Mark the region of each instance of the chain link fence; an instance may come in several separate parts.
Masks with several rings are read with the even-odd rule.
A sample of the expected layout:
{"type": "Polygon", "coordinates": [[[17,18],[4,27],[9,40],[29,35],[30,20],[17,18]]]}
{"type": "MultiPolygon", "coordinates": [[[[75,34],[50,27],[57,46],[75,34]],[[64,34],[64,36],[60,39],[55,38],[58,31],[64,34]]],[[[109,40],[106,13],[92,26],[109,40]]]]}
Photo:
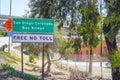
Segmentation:
{"type": "MultiPolygon", "coordinates": [[[[56,61],[56,65],[61,68],[67,71],[69,71],[71,68],[75,70],[75,71],[79,70],[83,72],[87,72],[88,74],[89,68],[89,61],[88,60],[84,61],[78,60],[79,59],[75,56],[72,58],[67,60],[63,59],[59,60],[61,61],[56,61]]],[[[92,77],[98,76],[101,77],[106,78],[112,80],[111,71],[111,69],[108,65],[107,59],[105,62],[105,60],[101,62],[99,61],[93,61],[92,66],[92,77]]]]}

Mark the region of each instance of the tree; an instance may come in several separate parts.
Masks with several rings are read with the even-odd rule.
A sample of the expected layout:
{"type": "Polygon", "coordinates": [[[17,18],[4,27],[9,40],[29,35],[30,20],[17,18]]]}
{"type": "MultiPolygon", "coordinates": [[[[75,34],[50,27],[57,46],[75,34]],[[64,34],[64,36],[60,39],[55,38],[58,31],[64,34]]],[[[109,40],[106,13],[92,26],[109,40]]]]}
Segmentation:
{"type": "MultiPolygon", "coordinates": [[[[30,0],[29,6],[30,8],[30,17],[35,18],[45,18],[52,19],[50,18],[54,19],[60,23],[58,27],[60,27],[58,28],[62,27],[65,21],[70,25],[70,31],[74,31],[75,29],[75,25],[77,24],[79,17],[80,14],[78,14],[78,10],[76,9],[79,9],[80,5],[79,0],[30,0]],[[69,16],[70,16],[70,19],[66,18],[69,16]]],[[[45,45],[46,49],[46,53],[48,61],[50,64],[50,59],[48,51],[49,43],[47,46],[47,44],[45,45]]],[[[48,68],[46,69],[50,69],[50,65],[49,63],[48,68]]],[[[48,72],[51,70],[47,70],[48,72]]],[[[76,31],[75,33],[77,33],[76,31]]]]}
{"type": "Polygon", "coordinates": [[[116,42],[116,35],[117,35],[120,28],[119,25],[120,17],[120,13],[119,4],[120,4],[119,0],[111,0],[113,1],[108,0],[104,0],[106,4],[107,14],[106,18],[105,18],[103,30],[105,35],[105,39],[108,46],[108,49],[109,53],[116,49],[117,49],[116,42]]]}
{"type": "MultiPolygon", "coordinates": [[[[120,29],[119,25],[120,27],[120,7],[119,9],[120,1],[118,0],[104,0],[104,1],[106,5],[107,15],[105,19],[103,28],[103,32],[105,36],[106,43],[108,48],[108,52],[111,54],[113,54],[116,49],[117,49],[116,40],[116,36],[118,32],[120,29]]],[[[119,74],[120,72],[119,71],[120,67],[118,68],[112,68],[112,80],[119,80],[119,77],[117,76],[120,76],[119,74]]]]}
{"type": "MultiPolygon", "coordinates": [[[[30,17],[37,18],[53,18],[60,23],[58,26],[60,28],[64,25],[65,21],[70,27],[69,26],[70,35],[76,34],[79,38],[79,34],[80,34],[84,37],[83,38],[85,45],[89,47],[90,49],[90,67],[89,71],[91,74],[92,62],[92,51],[94,46],[95,48],[99,41],[98,37],[99,27],[99,20],[100,16],[99,16],[96,4],[97,4],[97,0],[66,0],[35,0],[31,0],[29,4],[30,10],[30,17]],[[77,28],[77,25],[80,21],[81,23],[77,28]]],[[[76,45],[77,44],[76,42],[78,42],[80,44],[80,41],[75,39],[75,43],[73,46],[76,50],[77,52],[80,48],[80,45],[76,45]]],[[[50,61],[48,51],[46,51],[47,57],[48,57],[48,61],[50,61]]],[[[48,46],[50,45],[46,45],[46,47],[48,46]]],[[[47,47],[46,50],[48,49],[47,47]]]]}
{"type": "Polygon", "coordinates": [[[55,17],[56,9],[56,0],[30,0],[29,6],[30,8],[30,17],[35,18],[49,18],[50,19],[55,17]]]}
{"type": "Polygon", "coordinates": [[[70,27],[66,29],[70,32],[69,33],[67,36],[69,36],[71,38],[73,36],[78,36],[76,38],[72,38],[71,40],[73,44],[71,45],[74,50],[74,53],[78,53],[81,48],[81,39],[79,34],[78,33],[77,28],[77,24],[80,22],[81,18],[81,14],[80,11],[82,2],[81,4],[81,1],[83,0],[60,0],[62,1],[58,0],[59,3],[57,9],[57,13],[58,11],[56,18],[57,22],[58,20],[59,22],[58,28],[61,29],[62,26],[63,28],[64,24],[65,24],[69,26],[70,27]]]}
{"type": "Polygon", "coordinates": [[[38,56],[38,55],[40,52],[40,44],[34,43],[24,43],[23,45],[24,51],[25,49],[24,53],[28,54],[28,55],[32,53],[36,56],[38,56]]]}
{"type": "Polygon", "coordinates": [[[107,14],[106,18],[105,18],[103,30],[104,32],[106,42],[108,46],[108,49],[109,53],[116,49],[117,48],[116,43],[116,35],[117,35],[120,28],[119,25],[120,17],[120,13],[119,4],[120,4],[119,0],[111,0],[113,1],[108,0],[104,0],[106,4],[107,14]]]}
{"type": "MultiPolygon", "coordinates": [[[[56,6],[55,8],[56,2],[56,0],[30,0],[29,6],[30,8],[30,17],[35,18],[44,18],[51,19],[55,17],[54,15],[56,11],[55,10],[56,6]]],[[[49,48],[50,45],[49,44],[45,44],[44,47],[45,47],[45,51],[47,58],[48,65],[47,66],[47,70],[45,71],[47,71],[45,75],[46,77],[50,71],[51,62],[50,61],[49,48]]]]}
{"type": "Polygon", "coordinates": [[[97,4],[97,0],[93,0],[85,1],[83,0],[82,5],[83,3],[81,11],[82,17],[81,24],[78,25],[78,31],[81,36],[83,36],[84,44],[88,47],[90,48],[90,53],[89,68],[89,72],[91,75],[92,71],[92,63],[93,49],[94,48],[98,45],[99,41],[99,37],[98,37],[100,32],[99,27],[100,16],[98,12],[96,4],[97,4]]]}

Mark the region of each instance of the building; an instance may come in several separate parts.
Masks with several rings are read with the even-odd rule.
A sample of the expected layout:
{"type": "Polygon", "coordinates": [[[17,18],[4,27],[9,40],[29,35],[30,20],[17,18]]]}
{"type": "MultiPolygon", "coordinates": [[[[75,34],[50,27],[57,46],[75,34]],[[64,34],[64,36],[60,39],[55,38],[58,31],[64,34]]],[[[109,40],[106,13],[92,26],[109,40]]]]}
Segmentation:
{"type": "MultiPolygon", "coordinates": [[[[95,48],[93,50],[93,61],[100,61],[101,59],[101,55],[102,57],[102,61],[106,61],[108,56],[108,51],[107,46],[105,41],[103,41],[102,44],[102,55],[101,52],[101,46],[99,45],[95,48]]],[[[90,49],[86,47],[82,47],[81,49],[77,54],[73,55],[69,55],[69,58],[73,60],[74,61],[89,61],[89,59],[90,49]]],[[[116,41],[117,45],[117,46],[120,50],[120,39],[116,41]]]]}

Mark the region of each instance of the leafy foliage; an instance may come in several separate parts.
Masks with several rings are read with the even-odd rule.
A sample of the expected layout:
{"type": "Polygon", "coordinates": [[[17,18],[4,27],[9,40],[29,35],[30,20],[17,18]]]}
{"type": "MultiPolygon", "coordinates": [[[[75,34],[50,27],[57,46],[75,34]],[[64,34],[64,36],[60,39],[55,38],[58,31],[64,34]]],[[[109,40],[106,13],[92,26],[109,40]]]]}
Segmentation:
{"type": "Polygon", "coordinates": [[[6,36],[7,32],[6,30],[0,30],[0,36],[6,36]]]}
{"type": "Polygon", "coordinates": [[[17,71],[12,67],[10,65],[6,64],[1,64],[3,68],[5,68],[9,75],[10,74],[14,76],[22,78],[26,80],[43,80],[41,79],[40,79],[32,75],[31,75],[17,71]]]}
{"type": "Polygon", "coordinates": [[[82,42],[81,38],[77,37],[79,38],[72,39],[71,41],[72,45],[71,43],[73,50],[74,48],[74,53],[78,53],[79,52],[81,48],[81,44],[82,42]]]}
{"type": "Polygon", "coordinates": [[[34,62],[34,54],[32,53],[30,53],[29,58],[29,62],[34,62]]]}
{"type": "Polygon", "coordinates": [[[82,37],[83,35],[83,39],[86,46],[88,47],[93,46],[91,47],[96,47],[99,42],[99,37],[98,36],[100,33],[100,29],[99,31],[100,27],[99,29],[100,25],[100,22],[99,22],[101,18],[101,15],[99,15],[97,9],[97,5],[96,7],[97,2],[95,1],[92,2],[88,1],[89,2],[85,2],[87,3],[83,5],[81,11],[82,16],[82,20],[81,24],[78,25],[78,32],[82,37]]]}
{"type": "Polygon", "coordinates": [[[84,37],[82,38],[84,42],[85,46],[90,48],[89,64],[89,72],[91,75],[92,71],[92,60],[93,52],[93,48],[97,47],[97,46],[99,43],[99,36],[101,31],[100,29],[101,25],[100,25],[102,21],[102,17],[103,16],[99,15],[97,7],[97,0],[90,0],[86,1],[82,0],[83,1],[82,3],[81,10],[82,20],[81,18],[81,23],[77,25],[78,29],[78,33],[82,36],[84,37]]]}
{"type": "Polygon", "coordinates": [[[71,44],[70,40],[63,38],[64,39],[58,38],[56,40],[56,44],[54,46],[56,50],[56,48],[58,49],[54,52],[58,52],[61,56],[63,56],[73,53],[73,48],[71,48],[72,46],[72,42],[71,44]]]}
{"type": "Polygon", "coordinates": [[[31,53],[35,55],[35,56],[39,56],[38,55],[40,52],[40,44],[36,43],[24,43],[23,46],[24,49],[26,54],[30,54],[31,53]]]}
{"type": "Polygon", "coordinates": [[[17,58],[13,56],[12,57],[9,53],[1,51],[0,51],[0,55],[1,54],[11,59],[16,61],[20,61],[21,60],[17,58]]]}
{"type": "Polygon", "coordinates": [[[109,56],[109,62],[111,63],[111,67],[114,68],[119,68],[120,66],[120,50],[115,50],[112,55],[111,53],[109,56]]]}
{"type": "Polygon", "coordinates": [[[56,4],[56,0],[30,0],[29,6],[31,10],[30,11],[30,15],[31,13],[30,17],[39,18],[50,18],[54,17],[54,15],[56,11],[55,12],[56,4]]]}
{"type": "Polygon", "coordinates": [[[107,15],[104,21],[104,25],[106,25],[104,27],[109,29],[105,31],[107,31],[107,33],[105,33],[105,35],[112,44],[114,40],[114,38],[118,33],[118,32],[120,29],[119,25],[120,27],[120,7],[119,9],[120,5],[120,1],[118,0],[104,0],[106,4],[107,15]]]}
{"type": "Polygon", "coordinates": [[[75,26],[80,19],[81,14],[79,14],[80,7],[81,7],[80,5],[81,1],[79,0],[30,0],[29,6],[30,8],[30,17],[39,18],[53,18],[58,22],[59,22],[58,28],[64,27],[63,26],[65,22],[69,25],[71,29],[75,30],[75,26]]]}

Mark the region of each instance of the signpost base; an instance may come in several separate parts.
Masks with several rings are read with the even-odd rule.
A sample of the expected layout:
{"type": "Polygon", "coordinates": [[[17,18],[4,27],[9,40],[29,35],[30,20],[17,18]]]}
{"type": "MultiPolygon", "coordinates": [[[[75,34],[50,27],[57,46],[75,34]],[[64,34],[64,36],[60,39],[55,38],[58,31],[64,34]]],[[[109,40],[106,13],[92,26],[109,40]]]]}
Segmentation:
{"type": "Polygon", "coordinates": [[[23,43],[21,43],[21,70],[23,74],[23,43]]]}
{"type": "Polygon", "coordinates": [[[44,80],[44,44],[43,42],[43,47],[42,58],[42,80],[44,80]]]}

